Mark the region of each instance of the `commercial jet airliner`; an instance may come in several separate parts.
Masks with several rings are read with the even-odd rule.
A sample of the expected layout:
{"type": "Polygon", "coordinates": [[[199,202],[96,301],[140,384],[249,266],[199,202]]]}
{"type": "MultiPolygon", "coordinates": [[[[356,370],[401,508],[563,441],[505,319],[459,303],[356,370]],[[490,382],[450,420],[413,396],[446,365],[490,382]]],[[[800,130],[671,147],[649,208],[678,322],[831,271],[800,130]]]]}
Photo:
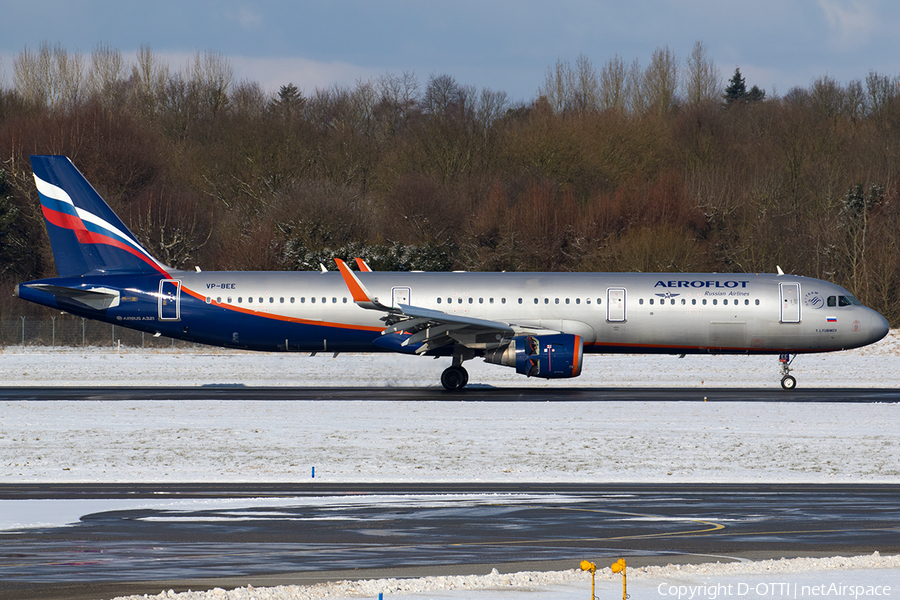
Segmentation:
{"type": "Polygon", "coordinates": [[[446,390],[461,390],[469,379],[462,362],[478,357],[531,378],[573,378],[581,373],[584,353],[731,354],[778,354],[784,389],[797,385],[790,366],[797,354],[853,349],[878,341],[889,332],[885,317],[864,306],[845,289],[818,279],[778,274],[633,273],[566,273],[372,272],[360,258],[357,271],[337,259],[338,271],[302,272],[194,272],[171,269],[149,254],[67,157],[33,155],[31,162],[59,277],[17,284],[17,297],[76,315],[159,335],[215,346],[273,352],[389,352],[453,358],[440,380],[446,390]]]}

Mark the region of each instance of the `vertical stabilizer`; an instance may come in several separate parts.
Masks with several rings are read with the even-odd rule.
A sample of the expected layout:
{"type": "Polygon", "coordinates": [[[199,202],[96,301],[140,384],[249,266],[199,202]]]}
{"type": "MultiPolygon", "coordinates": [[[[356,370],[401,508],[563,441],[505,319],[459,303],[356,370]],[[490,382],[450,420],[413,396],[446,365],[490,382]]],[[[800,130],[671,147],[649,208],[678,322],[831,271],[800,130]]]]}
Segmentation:
{"type": "Polygon", "coordinates": [[[66,156],[31,156],[31,164],[59,277],[66,277],[109,272],[122,273],[156,273],[167,274],[168,269],[150,255],[66,156]]]}

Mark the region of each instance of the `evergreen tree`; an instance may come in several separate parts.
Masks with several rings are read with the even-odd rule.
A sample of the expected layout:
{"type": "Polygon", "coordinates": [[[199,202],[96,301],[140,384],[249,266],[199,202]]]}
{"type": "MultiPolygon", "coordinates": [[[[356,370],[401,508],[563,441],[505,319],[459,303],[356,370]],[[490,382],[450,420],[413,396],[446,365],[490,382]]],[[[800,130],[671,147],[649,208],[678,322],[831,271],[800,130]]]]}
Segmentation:
{"type": "Polygon", "coordinates": [[[289,119],[305,105],[305,99],[297,87],[294,84],[290,83],[281,87],[278,94],[278,99],[273,101],[271,106],[273,111],[279,114],[284,118],[289,119]]]}
{"type": "Polygon", "coordinates": [[[743,102],[747,100],[748,96],[746,88],[745,80],[741,75],[740,69],[736,68],[735,72],[728,85],[725,89],[724,99],[727,105],[729,105],[735,102],[743,102]]]}

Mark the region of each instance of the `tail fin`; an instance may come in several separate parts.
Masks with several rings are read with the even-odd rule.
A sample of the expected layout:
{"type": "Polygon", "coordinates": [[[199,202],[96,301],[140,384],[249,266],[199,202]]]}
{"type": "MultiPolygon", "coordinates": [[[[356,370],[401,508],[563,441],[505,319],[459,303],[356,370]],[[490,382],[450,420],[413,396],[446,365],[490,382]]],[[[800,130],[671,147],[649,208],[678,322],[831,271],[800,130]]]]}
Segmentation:
{"type": "Polygon", "coordinates": [[[64,156],[31,156],[32,167],[59,276],[66,277],[109,272],[126,273],[167,274],[168,269],[147,252],[68,158],[64,156]]]}

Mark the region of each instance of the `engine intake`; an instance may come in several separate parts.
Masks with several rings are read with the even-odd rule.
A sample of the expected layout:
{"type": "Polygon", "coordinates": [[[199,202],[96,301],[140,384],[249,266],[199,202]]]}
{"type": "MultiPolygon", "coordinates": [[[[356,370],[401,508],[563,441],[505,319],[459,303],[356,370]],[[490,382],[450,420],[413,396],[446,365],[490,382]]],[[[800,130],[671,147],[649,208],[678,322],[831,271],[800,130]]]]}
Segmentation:
{"type": "Polygon", "coordinates": [[[514,367],[518,373],[531,377],[554,378],[570,378],[580,376],[582,368],[583,344],[581,336],[568,334],[557,334],[542,336],[518,336],[511,339],[509,345],[485,354],[485,362],[514,367]]]}

